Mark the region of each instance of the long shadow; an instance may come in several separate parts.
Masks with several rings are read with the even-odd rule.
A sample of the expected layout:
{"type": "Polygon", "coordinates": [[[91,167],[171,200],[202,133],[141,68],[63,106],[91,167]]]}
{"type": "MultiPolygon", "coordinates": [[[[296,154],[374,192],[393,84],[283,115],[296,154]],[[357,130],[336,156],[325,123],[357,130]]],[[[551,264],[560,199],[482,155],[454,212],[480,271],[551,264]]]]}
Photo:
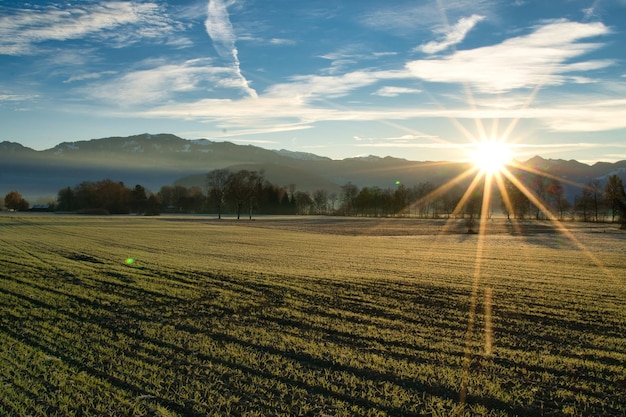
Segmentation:
{"type": "MultiPolygon", "coordinates": [[[[46,415],[61,415],[60,409],[49,402],[45,400],[29,389],[30,387],[23,386],[13,381],[11,383],[12,387],[20,392],[25,396],[32,400],[32,402],[40,404],[45,404],[46,410],[46,415]]],[[[56,387],[51,384],[43,378],[37,378],[33,376],[32,378],[37,380],[41,384],[45,386],[49,390],[46,392],[52,393],[56,387]]],[[[11,407],[14,411],[14,415],[24,415],[24,410],[20,410],[19,412],[9,404],[5,404],[11,407]]],[[[30,407],[29,411],[33,413],[38,413],[38,410],[30,407]]],[[[0,404],[2,401],[2,396],[0,396],[0,404]]]]}
{"type": "MultiPolygon", "coordinates": [[[[104,283],[108,286],[121,290],[117,295],[130,299],[139,300],[144,300],[152,306],[160,304],[169,305],[176,303],[187,302],[187,300],[181,298],[158,292],[141,288],[131,287],[128,285],[106,281],[104,283]]],[[[49,286],[36,283],[32,281],[24,281],[10,276],[7,280],[20,284],[26,287],[32,287],[45,292],[49,292],[66,298],[75,300],[79,304],[81,304],[96,308],[107,310],[107,307],[102,304],[99,300],[86,297],[73,293],[62,291],[49,286]]],[[[72,284],[79,288],[83,287],[80,283],[72,284]]]]}
{"type": "MultiPolygon", "coordinates": [[[[405,304],[419,306],[426,309],[433,308],[439,310],[446,309],[443,303],[453,299],[462,299],[469,307],[470,292],[457,291],[453,293],[447,292],[442,296],[443,289],[424,285],[415,288],[410,292],[405,290],[405,294],[395,293],[395,289],[383,285],[372,287],[364,285],[359,285],[357,290],[376,298],[379,302],[375,305],[370,301],[338,294],[349,289],[353,290],[358,285],[351,283],[337,284],[336,282],[328,283],[322,283],[329,295],[300,292],[293,288],[282,287],[278,285],[249,281],[242,282],[225,276],[220,276],[208,273],[201,273],[211,279],[211,283],[218,286],[245,291],[250,294],[261,295],[268,300],[268,304],[280,305],[288,294],[292,298],[304,300],[303,302],[311,306],[309,311],[302,310],[304,314],[319,315],[343,321],[349,321],[358,324],[371,324],[379,326],[379,322],[369,321],[367,317],[381,318],[393,321],[399,321],[416,325],[425,325],[426,318],[417,319],[409,315],[396,312],[389,312],[383,301],[388,298],[394,300],[394,305],[398,303],[401,294],[406,297],[405,304]],[[352,317],[338,313],[333,313],[326,310],[327,306],[356,315],[352,317]],[[335,286],[336,290],[327,287],[330,285],[335,286]]],[[[466,330],[462,323],[451,319],[449,328],[454,329],[462,334],[466,330]]],[[[457,303],[448,308],[456,312],[464,306],[457,303]]],[[[451,317],[442,311],[442,316],[451,317]]],[[[316,281],[310,285],[319,285],[316,281]]],[[[393,308],[393,304],[388,307],[393,308]]]]}
{"type": "MultiPolygon", "coordinates": [[[[519,377],[525,380],[525,384],[531,384],[544,385],[547,390],[556,391],[560,388],[573,391],[584,394],[587,397],[596,399],[597,403],[605,402],[611,397],[615,402],[624,398],[618,392],[613,394],[603,391],[601,392],[593,391],[593,388],[585,384],[581,384],[580,381],[588,382],[600,386],[605,386],[609,381],[596,375],[596,371],[581,372],[579,368],[568,370],[564,370],[520,362],[516,362],[504,357],[492,357],[493,363],[511,369],[517,369],[522,368],[536,375],[550,374],[558,379],[555,381],[551,381],[549,386],[545,386],[545,383],[530,380],[528,375],[519,377]]],[[[601,415],[608,415],[605,410],[601,415]]]]}
{"type": "MultiPolygon", "coordinates": [[[[175,329],[192,334],[201,334],[218,342],[235,344],[261,353],[274,355],[297,362],[305,369],[329,369],[349,373],[361,379],[375,382],[384,381],[406,389],[449,400],[457,397],[458,393],[443,385],[430,385],[410,378],[400,377],[392,373],[378,371],[370,369],[362,369],[340,364],[328,359],[318,358],[302,352],[286,351],[269,346],[260,345],[222,333],[211,332],[188,325],[178,325],[175,329]]],[[[142,341],[179,353],[184,358],[194,357],[198,360],[203,360],[215,363],[266,379],[274,380],[303,389],[310,393],[331,397],[344,402],[366,408],[380,410],[392,415],[408,415],[405,409],[382,405],[369,399],[356,397],[287,377],[281,376],[206,354],[197,353],[177,345],[142,335],[142,341]]],[[[76,369],[84,371],[100,379],[107,380],[112,384],[137,396],[150,394],[138,386],[114,377],[99,369],[88,365],[66,354],[60,349],[53,349],[51,345],[44,345],[33,336],[27,337],[3,325],[2,330],[19,340],[23,340],[49,354],[58,356],[76,369]]],[[[117,327],[114,322],[103,320],[99,317],[87,317],[74,315],[74,319],[89,322],[104,329],[124,334],[134,340],[138,335],[130,329],[117,327]]],[[[500,400],[491,398],[479,398],[470,396],[467,400],[469,404],[482,404],[489,407],[523,414],[523,409],[518,409],[500,400]]],[[[159,397],[159,401],[173,410],[188,415],[194,415],[190,405],[184,405],[159,397]]],[[[25,300],[44,308],[54,308],[46,303],[23,296],[25,300]]],[[[154,361],[158,363],[158,357],[163,354],[144,347],[143,350],[155,358],[154,361]]],[[[187,364],[194,364],[186,360],[187,364]]]]}
{"type": "MultiPolygon", "coordinates": [[[[324,339],[336,344],[359,349],[366,350],[371,353],[376,353],[382,356],[392,357],[399,360],[416,361],[424,361],[423,355],[396,352],[385,349],[385,347],[390,347],[430,354],[442,353],[441,350],[422,345],[418,346],[410,343],[397,340],[388,340],[378,336],[363,336],[352,333],[315,325],[308,323],[304,323],[294,319],[275,317],[264,315],[258,315],[257,319],[267,322],[273,322],[281,326],[296,328],[300,330],[309,330],[323,335],[324,339]],[[372,347],[373,343],[382,346],[383,348],[372,347]]],[[[456,350],[459,357],[463,356],[463,348],[459,345],[456,350]]],[[[446,354],[453,354],[453,352],[447,351],[446,354]]]]}
{"type": "MultiPolygon", "coordinates": [[[[574,320],[570,320],[547,315],[520,312],[516,312],[509,315],[499,314],[499,320],[502,322],[509,320],[514,323],[520,321],[532,324],[536,329],[558,329],[562,334],[564,331],[571,332],[581,332],[590,335],[594,335],[606,337],[613,337],[619,339],[623,339],[626,337],[620,329],[610,325],[604,325],[600,323],[586,323],[574,320]]],[[[529,336],[527,332],[514,330],[518,327],[514,325],[505,325],[506,333],[518,336],[529,336]]],[[[550,336],[543,334],[541,336],[544,340],[548,340],[557,344],[564,340],[556,335],[550,336]]]]}
{"type": "MultiPolygon", "coordinates": [[[[408,415],[403,408],[382,405],[369,399],[360,398],[295,379],[278,375],[204,353],[199,354],[187,348],[143,335],[140,335],[125,325],[144,321],[156,324],[168,324],[177,325],[176,320],[186,315],[193,315],[189,301],[183,304],[180,298],[169,300],[177,305],[184,305],[188,308],[180,314],[165,320],[155,315],[146,315],[120,304],[112,317],[101,317],[101,309],[107,309],[96,301],[35,284],[34,287],[66,297],[75,299],[91,308],[86,315],[75,314],[69,311],[59,311],[78,322],[85,322],[136,339],[171,350],[181,355],[183,363],[193,366],[196,360],[204,360],[235,369],[247,374],[278,381],[304,389],[309,392],[336,399],[351,404],[383,411],[391,415],[408,415]]],[[[272,354],[298,363],[305,369],[330,369],[351,374],[363,380],[388,382],[406,389],[445,399],[455,399],[458,395],[447,386],[426,384],[412,378],[400,377],[392,373],[338,364],[330,359],[323,359],[301,352],[284,350],[269,346],[257,344],[225,334],[190,325],[179,325],[175,329],[192,334],[201,334],[218,342],[235,344],[262,353],[272,354]]],[[[139,395],[147,394],[140,384],[132,384],[111,376],[99,368],[86,365],[64,353],[63,359],[71,359],[70,363],[73,367],[87,372],[101,379],[106,378],[114,385],[139,395]]],[[[531,414],[527,408],[506,403],[498,399],[470,396],[467,400],[467,404],[480,404],[493,409],[525,415],[531,414]]],[[[4,289],[0,289],[4,293],[15,296],[37,307],[58,311],[58,306],[4,289]]],[[[192,405],[164,399],[161,403],[188,416],[192,405]]],[[[283,319],[265,315],[256,318],[297,327],[303,325],[296,320],[280,323],[283,319]]],[[[317,328],[321,332],[325,332],[344,341],[348,341],[356,336],[346,332],[330,332],[324,328],[317,328]]],[[[142,347],[149,355],[154,363],[158,364],[163,352],[142,347]]],[[[24,335],[3,325],[3,329],[20,340],[24,340],[24,335]]],[[[272,287],[264,284],[256,287],[253,291],[257,293],[265,292],[272,287]]],[[[235,310],[224,308],[221,312],[222,319],[234,314],[235,310]]],[[[35,336],[31,336],[26,339],[38,348],[41,344],[35,336]]],[[[281,300],[280,291],[269,298],[272,303],[281,300]]],[[[124,295],[138,298],[146,295],[140,291],[124,295]]],[[[505,361],[499,364],[508,367],[520,366],[519,364],[505,361]]],[[[53,352],[57,357],[62,349],[49,347],[47,352],[53,352]]],[[[415,349],[415,346],[397,341],[402,348],[415,349]]],[[[554,373],[552,369],[537,367],[535,371],[554,373]]],[[[560,320],[552,318],[551,326],[561,326],[560,320]]],[[[379,337],[376,341],[382,345],[391,343],[379,337]]],[[[366,342],[365,337],[357,337],[356,344],[366,342]]],[[[566,373],[556,375],[562,377],[572,376],[566,373]]],[[[529,337],[520,331],[518,337],[529,337]]],[[[597,383],[607,383],[603,379],[598,379],[597,383]]],[[[344,322],[346,317],[335,317],[344,322]]],[[[32,284],[19,281],[23,285],[27,286],[32,284]]],[[[402,315],[398,320],[406,320],[402,315]]],[[[405,359],[415,359],[409,355],[405,359]]],[[[527,321],[535,317],[526,317],[527,321]]],[[[164,294],[157,293],[161,298],[164,294]]],[[[212,308],[219,308],[212,304],[212,308]]]]}
{"type": "MultiPolygon", "coordinates": [[[[67,364],[79,372],[83,371],[94,377],[107,382],[120,389],[131,393],[136,397],[150,395],[138,386],[137,386],[109,374],[97,368],[89,366],[67,354],[61,350],[56,350],[50,345],[41,343],[33,337],[28,337],[0,324],[0,331],[12,336],[18,340],[28,343],[29,346],[34,347],[45,353],[59,358],[67,364]]],[[[193,411],[193,409],[187,406],[183,406],[173,401],[168,400],[164,398],[158,398],[159,402],[176,412],[186,416],[201,416],[204,415],[193,411]]]]}

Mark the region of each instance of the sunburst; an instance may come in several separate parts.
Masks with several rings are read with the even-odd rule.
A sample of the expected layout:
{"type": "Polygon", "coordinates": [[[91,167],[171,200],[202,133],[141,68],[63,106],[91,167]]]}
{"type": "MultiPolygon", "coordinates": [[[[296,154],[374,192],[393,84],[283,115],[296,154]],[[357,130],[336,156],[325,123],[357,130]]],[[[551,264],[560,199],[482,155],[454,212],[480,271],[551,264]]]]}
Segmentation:
{"type": "Polygon", "coordinates": [[[492,175],[502,171],[503,168],[511,163],[514,155],[512,146],[503,140],[489,139],[491,140],[483,140],[472,145],[469,151],[471,158],[471,160],[478,169],[484,173],[492,175]]]}

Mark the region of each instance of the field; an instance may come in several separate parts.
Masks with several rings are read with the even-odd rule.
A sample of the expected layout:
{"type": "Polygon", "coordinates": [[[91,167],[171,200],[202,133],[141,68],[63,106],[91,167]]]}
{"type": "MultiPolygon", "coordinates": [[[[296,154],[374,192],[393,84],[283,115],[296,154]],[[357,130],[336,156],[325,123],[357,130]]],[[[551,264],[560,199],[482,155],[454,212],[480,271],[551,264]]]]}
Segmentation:
{"type": "Polygon", "coordinates": [[[530,222],[517,229],[504,220],[488,220],[486,235],[465,234],[462,221],[447,228],[443,221],[306,217],[218,221],[209,217],[87,217],[6,213],[0,216],[0,411],[2,416],[282,416],[430,416],[469,415],[626,416],[626,234],[611,225],[569,224],[561,231],[546,223],[530,222]]]}

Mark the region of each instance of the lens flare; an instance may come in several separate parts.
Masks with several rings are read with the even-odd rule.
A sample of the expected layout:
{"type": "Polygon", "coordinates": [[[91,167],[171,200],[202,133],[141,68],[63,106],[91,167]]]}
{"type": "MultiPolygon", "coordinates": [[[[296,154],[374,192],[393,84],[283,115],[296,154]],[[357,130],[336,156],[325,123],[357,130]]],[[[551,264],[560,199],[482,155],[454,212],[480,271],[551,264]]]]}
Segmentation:
{"type": "Polygon", "coordinates": [[[129,265],[129,266],[134,264],[135,260],[132,258],[127,258],[125,261],[126,264],[129,265]]]}

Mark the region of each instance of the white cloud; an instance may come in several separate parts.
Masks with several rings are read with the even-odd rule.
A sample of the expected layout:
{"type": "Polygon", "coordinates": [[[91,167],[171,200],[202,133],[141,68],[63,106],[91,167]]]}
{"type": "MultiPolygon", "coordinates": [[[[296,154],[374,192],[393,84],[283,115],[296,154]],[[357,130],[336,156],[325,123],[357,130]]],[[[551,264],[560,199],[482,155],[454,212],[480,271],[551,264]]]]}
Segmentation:
{"type": "Polygon", "coordinates": [[[180,49],[188,48],[193,46],[194,44],[192,40],[184,36],[178,36],[176,37],[172,37],[167,39],[166,44],[175,48],[180,49]]]}
{"type": "Polygon", "coordinates": [[[413,36],[416,32],[441,24],[443,15],[445,20],[449,17],[455,20],[467,15],[469,10],[478,15],[489,17],[493,15],[492,10],[500,4],[497,0],[457,0],[444,2],[439,1],[425,2],[394,2],[376,3],[374,8],[362,14],[359,19],[362,24],[370,28],[394,33],[400,36],[413,36]]]}
{"type": "Polygon", "coordinates": [[[118,77],[78,90],[82,94],[86,94],[96,99],[113,102],[122,106],[129,106],[141,104],[150,104],[155,105],[168,100],[177,93],[197,91],[202,88],[209,88],[208,85],[219,85],[238,84],[233,80],[236,76],[231,68],[212,66],[210,59],[197,59],[187,61],[181,64],[163,63],[149,69],[132,71],[118,77]]]}
{"type": "Polygon", "coordinates": [[[396,52],[386,51],[388,52],[375,52],[371,54],[375,57],[383,57],[392,56],[396,56],[399,54],[396,52]]]}
{"type": "Polygon", "coordinates": [[[209,0],[207,7],[207,17],[205,21],[205,26],[207,33],[211,39],[216,50],[220,56],[230,59],[233,67],[237,75],[241,89],[248,95],[252,97],[258,97],[257,92],[251,88],[247,79],[243,75],[240,68],[240,63],[236,46],[236,37],[230,19],[227,7],[235,2],[234,1],[214,0],[209,0]]]}
{"type": "Polygon", "coordinates": [[[565,83],[569,78],[564,74],[575,71],[584,71],[603,68],[614,63],[609,60],[570,63],[571,60],[598,48],[601,44],[577,42],[582,39],[609,34],[609,29],[601,23],[586,24],[573,22],[561,21],[551,23],[539,28],[529,35],[509,39],[497,45],[456,52],[450,56],[444,58],[412,61],[407,64],[407,68],[417,77],[432,82],[457,83],[469,83],[484,93],[499,93],[520,88],[527,88],[539,85],[557,85],[565,83]]]}
{"type": "Polygon", "coordinates": [[[323,74],[330,75],[345,73],[350,68],[354,68],[355,65],[361,62],[374,60],[390,56],[397,55],[397,53],[391,52],[370,52],[367,46],[357,44],[353,44],[338,49],[332,52],[328,52],[322,55],[318,55],[318,57],[332,62],[329,67],[321,71],[323,74]]]}
{"type": "Polygon", "coordinates": [[[577,104],[564,104],[547,110],[545,114],[542,114],[543,109],[540,109],[536,115],[537,118],[541,119],[550,130],[562,132],[596,132],[622,129],[626,128],[626,99],[600,100],[591,100],[587,97],[586,101],[582,100],[578,100],[574,103],[586,102],[584,106],[577,104]]]}
{"type": "Polygon", "coordinates": [[[423,148],[436,148],[457,147],[460,145],[443,142],[441,138],[435,135],[421,134],[406,134],[406,135],[390,137],[371,137],[367,138],[356,136],[353,139],[358,142],[357,146],[366,147],[384,147],[388,146],[392,147],[423,148]]]}
{"type": "MultiPolygon", "coordinates": [[[[136,113],[145,117],[161,117],[191,119],[216,123],[229,130],[236,129],[236,134],[256,134],[309,128],[317,122],[332,121],[360,122],[367,121],[416,120],[421,119],[492,120],[496,119],[507,120],[525,119],[538,121],[552,131],[567,132],[593,132],[617,130],[626,128],[626,100],[613,100],[591,99],[587,96],[583,97],[569,97],[566,103],[547,104],[535,107],[520,106],[515,108],[510,106],[478,109],[458,108],[451,109],[427,107],[385,108],[364,110],[330,106],[326,103],[313,102],[302,96],[261,96],[257,99],[225,100],[207,99],[186,103],[174,103],[157,106],[136,113]],[[585,106],[581,107],[578,103],[585,101],[585,106]]],[[[421,134],[411,136],[403,136],[394,139],[393,143],[411,145],[415,139],[428,137],[436,141],[437,137],[421,134]]]]}
{"type": "Polygon", "coordinates": [[[401,94],[411,94],[418,93],[422,92],[422,90],[411,88],[401,87],[387,86],[381,88],[372,94],[385,97],[395,97],[401,94]]]}
{"type": "Polygon", "coordinates": [[[0,102],[6,101],[7,102],[11,102],[28,101],[36,99],[40,96],[36,95],[33,95],[15,94],[0,94],[0,102]]]}
{"type": "Polygon", "coordinates": [[[67,80],[64,81],[64,83],[70,83],[78,81],[90,80],[97,79],[101,78],[102,76],[115,74],[115,71],[103,71],[105,72],[88,73],[84,73],[70,76],[67,80]]]}
{"type": "Polygon", "coordinates": [[[118,44],[134,42],[141,38],[150,37],[161,37],[172,29],[167,18],[163,16],[160,6],[155,3],[141,3],[120,1],[80,6],[75,6],[65,9],[60,9],[51,5],[44,8],[30,9],[21,9],[0,17],[0,54],[13,55],[22,55],[36,53],[36,45],[46,41],[62,41],[97,36],[105,39],[112,40],[118,44]]]}
{"type": "Polygon", "coordinates": [[[291,39],[277,38],[273,38],[269,40],[269,43],[273,45],[295,45],[296,43],[296,41],[291,39]]]}
{"type": "MultiPolygon", "coordinates": [[[[216,124],[233,135],[268,133],[311,128],[315,123],[329,121],[352,122],[451,118],[456,119],[530,119],[538,121],[553,131],[599,131],[626,128],[626,103],[622,100],[609,101],[584,97],[570,97],[562,103],[527,106],[521,90],[505,96],[478,95],[475,109],[468,109],[466,105],[457,108],[423,107],[388,107],[361,109],[335,103],[333,99],[344,97],[359,89],[390,80],[412,79],[417,73],[429,81],[472,82],[485,92],[504,91],[522,87],[532,87],[534,83],[558,84],[567,81],[588,82],[584,77],[565,77],[568,72],[593,70],[611,65],[612,61],[571,61],[586,52],[594,50],[600,45],[578,42],[584,38],[609,33],[603,24],[584,24],[553,21],[529,35],[510,39],[498,45],[453,54],[448,60],[440,59],[413,61],[407,69],[382,71],[355,71],[333,76],[313,75],[294,76],[287,82],[271,85],[259,96],[247,95],[239,99],[206,98],[214,86],[242,89],[242,80],[237,69],[230,66],[214,66],[210,59],[192,60],[177,64],[162,62],[143,63],[151,69],[137,70],[96,85],[85,91],[97,98],[134,105],[124,115],[192,120],[216,124]],[[445,62],[438,70],[430,72],[419,66],[445,62]],[[193,92],[186,102],[175,102],[178,93],[193,92]],[[499,80],[497,75],[511,71],[513,75],[503,74],[499,80]],[[197,98],[202,91],[204,99],[197,98]]],[[[375,94],[392,97],[401,94],[418,93],[418,89],[396,86],[380,87],[375,94]]],[[[215,39],[231,39],[226,32],[215,39]]],[[[407,137],[395,142],[412,141],[407,137]]]]}
{"type": "Polygon", "coordinates": [[[412,75],[403,69],[399,71],[355,71],[336,76],[305,75],[292,77],[290,83],[277,84],[270,87],[267,91],[268,95],[275,97],[301,97],[310,100],[336,98],[345,96],[356,89],[374,84],[382,80],[397,79],[404,79],[408,78],[412,75]]]}
{"type": "Polygon", "coordinates": [[[457,143],[442,142],[430,143],[415,143],[387,141],[383,140],[379,142],[365,143],[359,143],[354,146],[361,147],[384,148],[411,148],[434,149],[451,149],[458,150],[461,146],[457,143]]]}
{"type": "Polygon", "coordinates": [[[472,28],[479,22],[483,20],[486,17],[474,14],[473,16],[461,18],[454,26],[440,30],[443,39],[436,41],[432,41],[422,45],[416,49],[428,54],[433,54],[444,50],[450,47],[461,43],[472,28]]]}

